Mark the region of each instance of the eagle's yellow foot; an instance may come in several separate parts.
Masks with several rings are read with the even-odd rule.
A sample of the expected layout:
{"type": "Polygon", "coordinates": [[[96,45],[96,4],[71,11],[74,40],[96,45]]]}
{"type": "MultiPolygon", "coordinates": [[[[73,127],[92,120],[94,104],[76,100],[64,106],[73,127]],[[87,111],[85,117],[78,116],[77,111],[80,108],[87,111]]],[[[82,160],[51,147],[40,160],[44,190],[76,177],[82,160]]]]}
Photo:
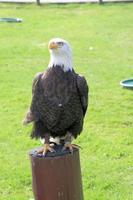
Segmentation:
{"type": "Polygon", "coordinates": [[[74,148],[79,149],[81,147],[75,144],[72,144],[68,142],[67,141],[64,145],[63,150],[62,148],[63,151],[67,149],[69,149],[72,154],[73,154],[73,150],[74,148]]]}
{"type": "Polygon", "coordinates": [[[36,152],[39,154],[43,154],[44,157],[48,151],[52,153],[53,152],[55,152],[55,150],[51,147],[49,143],[45,143],[43,147],[39,150],[36,152]]]}

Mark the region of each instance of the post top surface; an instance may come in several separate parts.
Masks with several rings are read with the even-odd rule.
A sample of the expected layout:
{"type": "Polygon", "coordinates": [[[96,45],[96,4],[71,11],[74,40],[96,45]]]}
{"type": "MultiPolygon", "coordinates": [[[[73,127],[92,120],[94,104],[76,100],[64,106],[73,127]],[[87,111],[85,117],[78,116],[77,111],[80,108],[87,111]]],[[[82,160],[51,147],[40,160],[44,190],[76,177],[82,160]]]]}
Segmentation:
{"type": "MultiPolygon", "coordinates": [[[[37,151],[38,150],[42,147],[39,147],[32,149],[29,151],[29,155],[33,157],[43,158],[54,157],[63,156],[64,155],[71,154],[69,150],[70,149],[62,150],[63,146],[64,145],[54,145],[53,148],[55,151],[56,152],[46,152],[48,153],[44,156],[43,154],[38,154],[37,151]]],[[[73,149],[73,153],[79,150],[75,148],[73,149]]]]}

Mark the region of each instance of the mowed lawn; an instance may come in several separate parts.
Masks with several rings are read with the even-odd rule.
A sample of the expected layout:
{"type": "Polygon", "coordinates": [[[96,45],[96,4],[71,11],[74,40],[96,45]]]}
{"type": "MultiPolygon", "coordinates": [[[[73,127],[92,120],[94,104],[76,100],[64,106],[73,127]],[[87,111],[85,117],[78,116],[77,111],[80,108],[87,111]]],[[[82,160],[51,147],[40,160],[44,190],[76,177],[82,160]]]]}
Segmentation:
{"type": "Polygon", "coordinates": [[[73,62],[76,72],[83,74],[86,78],[90,87],[90,93],[89,108],[85,119],[84,130],[75,143],[79,144],[82,148],[80,152],[82,175],[84,195],[85,200],[133,200],[133,91],[121,88],[119,84],[120,80],[133,77],[133,4],[108,4],[100,6],[96,4],[47,5],[39,7],[35,5],[0,4],[0,17],[18,17],[23,19],[23,23],[0,23],[0,200],[29,200],[33,198],[31,182],[31,177],[30,164],[28,156],[28,150],[40,145],[40,141],[31,140],[29,136],[32,127],[22,127],[21,122],[29,105],[31,97],[31,88],[32,80],[35,74],[46,69],[49,59],[49,54],[47,48],[48,40],[54,37],[61,37],[69,41],[72,47],[73,53],[73,62]]]}

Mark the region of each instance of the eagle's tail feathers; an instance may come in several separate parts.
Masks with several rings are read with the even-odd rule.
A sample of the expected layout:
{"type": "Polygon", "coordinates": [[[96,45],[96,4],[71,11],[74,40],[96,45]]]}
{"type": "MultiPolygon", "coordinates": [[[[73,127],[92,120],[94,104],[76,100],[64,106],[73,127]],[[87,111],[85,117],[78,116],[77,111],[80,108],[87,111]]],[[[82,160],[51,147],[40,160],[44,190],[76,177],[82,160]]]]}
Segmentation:
{"type": "Polygon", "coordinates": [[[31,112],[32,111],[28,111],[23,121],[22,122],[23,125],[25,126],[30,123],[34,121],[33,116],[31,112]]]}

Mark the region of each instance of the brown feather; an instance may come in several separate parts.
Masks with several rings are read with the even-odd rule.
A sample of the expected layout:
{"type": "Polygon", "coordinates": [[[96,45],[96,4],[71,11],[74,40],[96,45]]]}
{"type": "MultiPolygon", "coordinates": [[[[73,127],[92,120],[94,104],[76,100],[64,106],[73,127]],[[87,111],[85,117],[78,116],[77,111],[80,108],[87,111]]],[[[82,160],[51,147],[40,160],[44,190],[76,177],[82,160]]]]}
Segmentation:
{"type": "Polygon", "coordinates": [[[39,73],[35,78],[33,82],[32,92],[33,92],[31,105],[30,110],[34,117],[35,121],[34,120],[33,130],[31,136],[36,138],[40,137],[43,138],[47,132],[53,137],[59,136],[64,136],[68,130],[76,138],[78,134],[82,131],[83,123],[84,116],[87,108],[88,98],[88,87],[85,79],[77,74],[73,71],[64,72],[60,66],[54,66],[48,69],[45,73],[39,73]]]}

